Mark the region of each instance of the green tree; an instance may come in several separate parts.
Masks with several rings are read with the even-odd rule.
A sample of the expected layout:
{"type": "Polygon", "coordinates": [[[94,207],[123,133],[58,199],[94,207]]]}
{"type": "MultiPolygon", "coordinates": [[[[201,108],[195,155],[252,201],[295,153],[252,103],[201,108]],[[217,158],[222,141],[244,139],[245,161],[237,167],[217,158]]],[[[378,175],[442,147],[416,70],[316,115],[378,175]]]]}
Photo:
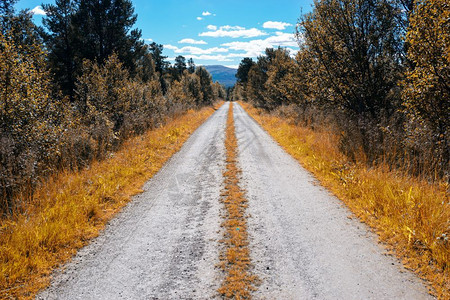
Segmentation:
{"type": "Polygon", "coordinates": [[[238,83],[245,84],[248,82],[248,74],[251,68],[255,63],[254,62],[251,58],[245,58],[240,62],[236,75],[234,76],[236,76],[238,83]]]}
{"type": "Polygon", "coordinates": [[[155,71],[159,73],[160,83],[162,90],[164,94],[166,93],[168,88],[168,84],[164,76],[170,64],[167,60],[166,62],[167,56],[162,55],[163,51],[163,45],[154,42],[149,45],[149,51],[155,64],[155,71]]]}
{"type": "Polygon", "coordinates": [[[174,67],[180,76],[183,74],[184,70],[188,69],[187,68],[186,63],[186,58],[180,55],[175,58],[175,62],[174,67]]]}
{"type": "Polygon", "coordinates": [[[207,105],[211,105],[215,99],[214,100],[214,96],[212,88],[212,80],[211,76],[208,72],[204,67],[198,67],[197,69],[196,67],[195,75],[197,75],[199,79],[201,90],[203,96],[200,103],[199,104],[198,102],[199,106],[207,105]]]}
{"type": "Polygon", "coordinates": [[[189,98],[190,99],[192,99],[192,105],[195,106],[200,107],[203,98],[203,94],[201,89],[201,85],[199,77],[195,74],[188,71],[185,71],[182,80],[184,94],[185,92],[189,98]]]}
{"type": "Polygon", "coordinates": [[[148,45],[144,45],[144,53],[137,61],[137,74],[140,79],[145,83],[157,77],[155,67],[155,63],[151,54],[148,49],[148,45]]]}
{"type": "Polygon", "coordinates": [[[73,18],[73,27],[75,30],[75,47],[80,53],[81,58],[102,63],[115,52],[119,59],[130,72],[134,75],[135,69],[135,61],[142,53],[143,44],[141,40],[141,31],[138,29],[132,29],[137,19],[131,0],[77,0],[77,10],[73,18]]]}
{"type": "Polygon", "coordinates": [[[191,57],[188,61],[188,70],[191,74],[195,72],[195,64],[192,58],[191,57]]]}
{"type": "Polygon", "coordinates": [[[5,34],[6,32],[8,19],[11,18],[15,11],[14,7],[15,3],[19,0],[0,0],[0,17],[2,28],[2,33],[5,34]]]}
{"type": "Polygon", "coordinates": [[[43,18],[43,24],[46,28],[48,33],[44,33],[44,39],[49,52],[48,58],[50,67],[54,75],[55,80],[59,85],[65,95],[69,95],[73,102],[76,69],[80,58],[76,56],[77,49],[74,48],[75,44],[74,26],[72,20],[76,10],[75,2],[71,0],[56,0],[55,4],[43,4],[42,6],[46,13],[46,17],[43,18]]]}
{"type": "Polygon", "coordinates": [[[270,105],[266,102],[266,88],[265,84],[268,78],[267,72],[271,63],[275,57],[275,50],[272,48],[267,48],[265,51],[265,55],[258,57],[257,62],[250,69],[248,73],[248,81],[245,87],[245,98],[250,101],[256,106],[261,108],[268,109],[270,105]]]}
{"type": "Polygon", "coordinates": [[[163,56],[163,45],[154,42],[149,45],[149,50],[152,56],[155,63],[155,69],[157,73],[158,71],[161,75],[165,72],[169,65],[169,61],[166,61],[167,57],[168,56],[163,56]]]}

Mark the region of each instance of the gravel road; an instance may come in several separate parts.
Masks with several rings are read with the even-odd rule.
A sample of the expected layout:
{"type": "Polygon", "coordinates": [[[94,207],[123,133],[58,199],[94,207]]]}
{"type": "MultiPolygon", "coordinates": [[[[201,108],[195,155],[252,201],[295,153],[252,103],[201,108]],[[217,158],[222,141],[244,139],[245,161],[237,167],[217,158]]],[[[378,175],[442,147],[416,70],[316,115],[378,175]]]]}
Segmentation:
{"type": "MultiPolygon", "coordinates": [[[[190,138],[178,153],[174,155],[158,174],[145,185],[143,193],[135,198],[121,213],[110,222],[102,234],[79,252],[72,262],[54,274],[51,287],[39,294],[36,299],[205,299],[218,298],[217,290],[223,280],[219,267],[219,241],[222,237],[220,192],[222,188],[225,153],[223,148],[228,102],[215,112],[190,138]]],[[[388,256],[365,225],[347,217],[352,214],[340,202],[317,183],[296,161],[283,151],[239,105],[234,105],[236,133],[238,139],[239,161],[242,172],[241,186],[247,190],[248,205],[248,228],[254,272],[262,281],[254,295],[254,299],[431,299],[423,283],[407,270],[393,257],[388,256]]]]}

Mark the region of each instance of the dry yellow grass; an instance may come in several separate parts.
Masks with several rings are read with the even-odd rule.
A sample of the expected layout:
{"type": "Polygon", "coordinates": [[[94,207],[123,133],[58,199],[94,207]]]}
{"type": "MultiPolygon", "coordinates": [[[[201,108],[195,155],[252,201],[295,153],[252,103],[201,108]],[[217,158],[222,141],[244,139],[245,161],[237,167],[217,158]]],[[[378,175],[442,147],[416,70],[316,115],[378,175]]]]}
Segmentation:
{"type": "Polygon", "coordinates": [[[46,182],[36,193],[32,202],[27,205],[26,213],[9,220],[3,220],[0,224],[0,299],[32,298],[38,290],[48,285],[51,271],[56,267],[67,261],[90,239],[98,235],[108,220],[130,200],[132,195],[139,193],[143,184],[156,173],[173,154],[178,151],[193,131],[214,112],[214,108],[205,108],[198,111],[190,111],[169,121],[163,126],[127,141],[119,151],[106,160],[94,163],[87,169],[79,172],[61,174],[46,182]]]}
{"type": "Polygon", "coordinates": [[[248,113],[291,155],[297,160],[348,206],[356,216],[373,228],[379,234],[381,241],[403,261],[404,265],[429,282],[434,289],[430,291],[441,299],[450,299],[450,204],[448,183],[432,184],[396,171],[389,170],[387,166],[368,167],[362,162],[353,163],[338,150],[339,138],[332,130],[323,129],[314,131],[310,129],[294,125],[288,121],[264,113],[245,103],[241,103],[248,113]]]}
{"type": "Polygon", "coordinates": [[[244,191],[239,186],[239,175],[241,171],[237,164],[237,140],[235,134],[235,129],[233,115],[233,103],[230,104],[227,121],[225,145],[226,149],[226,169],[223,174],[225,186],[222,196],[226,211],[222,226],[225,229],[223,242],[224,246],[220,259],[220,264],[225,273],[225,278],[218,292],[227,298],[242,299],[250,299],[252,290],[254,290],[253,284],[256,280],[256,276],[252,275],[250,271],[251,264],[248,246],[248,241],[247,224],[245,211],[247,206],[247,202],[244,191]]]}

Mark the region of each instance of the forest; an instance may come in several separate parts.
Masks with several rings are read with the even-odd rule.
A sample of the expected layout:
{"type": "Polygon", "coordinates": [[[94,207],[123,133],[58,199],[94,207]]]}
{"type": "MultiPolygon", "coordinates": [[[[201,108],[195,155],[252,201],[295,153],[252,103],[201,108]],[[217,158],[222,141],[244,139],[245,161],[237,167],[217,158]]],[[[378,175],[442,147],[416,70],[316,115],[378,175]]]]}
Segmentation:
{"type": "Polygon", "coordinates": [[[238,82],[231,95],[236,99],[244,99],[257,107],[290,119],[295,123],[315,128],[320,127],[331,128],[339,137],[340,149],[355,161],[375,165],[384,164],[430,181],[449,181],[450,145],[450,12],[448,0],[417,1],[409,0],[321,0],[315,1],[312,12],[300,16],[296,29],[296,37],[301,50],[294,55],[283,48],[269,49],[255,61],[247,57],[241,61],[237,74],[238,82]]]}
{"type": "Polygon", "coordinates": [[[26,199],[30,199],[38,185],[60,170],[78,170],[89,166],[92,161],[107,158],[130,137],[144,133],[148,129],[159,127],[168,119],[189,109],[211,105],[218,97],[225,98],[225,90],[220,84],[212,82],[210,74],[202,67],[196,67],[193,60],[179,55],[172,66],[163,54],[163,46],[157,43],[145,44],[141,36],[141,30],[134,28],[137,18],[131,0],[100,1],[86,0],[58,0],[53,4],[43,5],[46,15],[41,28],[32,22],[32,14],[27,11],[15,12],[14,5],[18,0],[1,0],[0,5],[0,212],[4,217],[21,212],[26,199]]]}

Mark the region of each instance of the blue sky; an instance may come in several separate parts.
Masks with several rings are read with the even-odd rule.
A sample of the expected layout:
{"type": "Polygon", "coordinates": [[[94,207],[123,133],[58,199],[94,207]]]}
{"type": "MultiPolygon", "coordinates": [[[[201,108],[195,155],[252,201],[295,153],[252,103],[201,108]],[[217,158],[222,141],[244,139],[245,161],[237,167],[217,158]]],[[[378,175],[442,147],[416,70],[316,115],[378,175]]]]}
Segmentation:
{"type": "MultiPolygon", "coordinates": [[[[219,64],[234,67],[238,66],[243,57],[256,57],[262,53],[266,47],[288,47],[294,54],[298,47],[294,37],[295,25],[301,13],[305,13],[311,11],[312,0],[279,0],[275,1],[261,0],[257,1],[253,0],[211,0],[196,0],[192,1],[172,0],[147,1],[143,0],[134,0],[133,4],[138,15],[138,20],[136,26],[142,30],[142,37],[149,43],[153,41],[164,46],[164,53],[172,61],[175,56],[182,55],[188,58],[192,57],[197,65],[208,65],[219,64]]],[[[36,23],[40,24],[42,11],[38,8],[43,3],[54,3],[54,1],[19,0],[16,6],[17,9],[34,9],[35,14],[34,18],[36,23]]]]}

